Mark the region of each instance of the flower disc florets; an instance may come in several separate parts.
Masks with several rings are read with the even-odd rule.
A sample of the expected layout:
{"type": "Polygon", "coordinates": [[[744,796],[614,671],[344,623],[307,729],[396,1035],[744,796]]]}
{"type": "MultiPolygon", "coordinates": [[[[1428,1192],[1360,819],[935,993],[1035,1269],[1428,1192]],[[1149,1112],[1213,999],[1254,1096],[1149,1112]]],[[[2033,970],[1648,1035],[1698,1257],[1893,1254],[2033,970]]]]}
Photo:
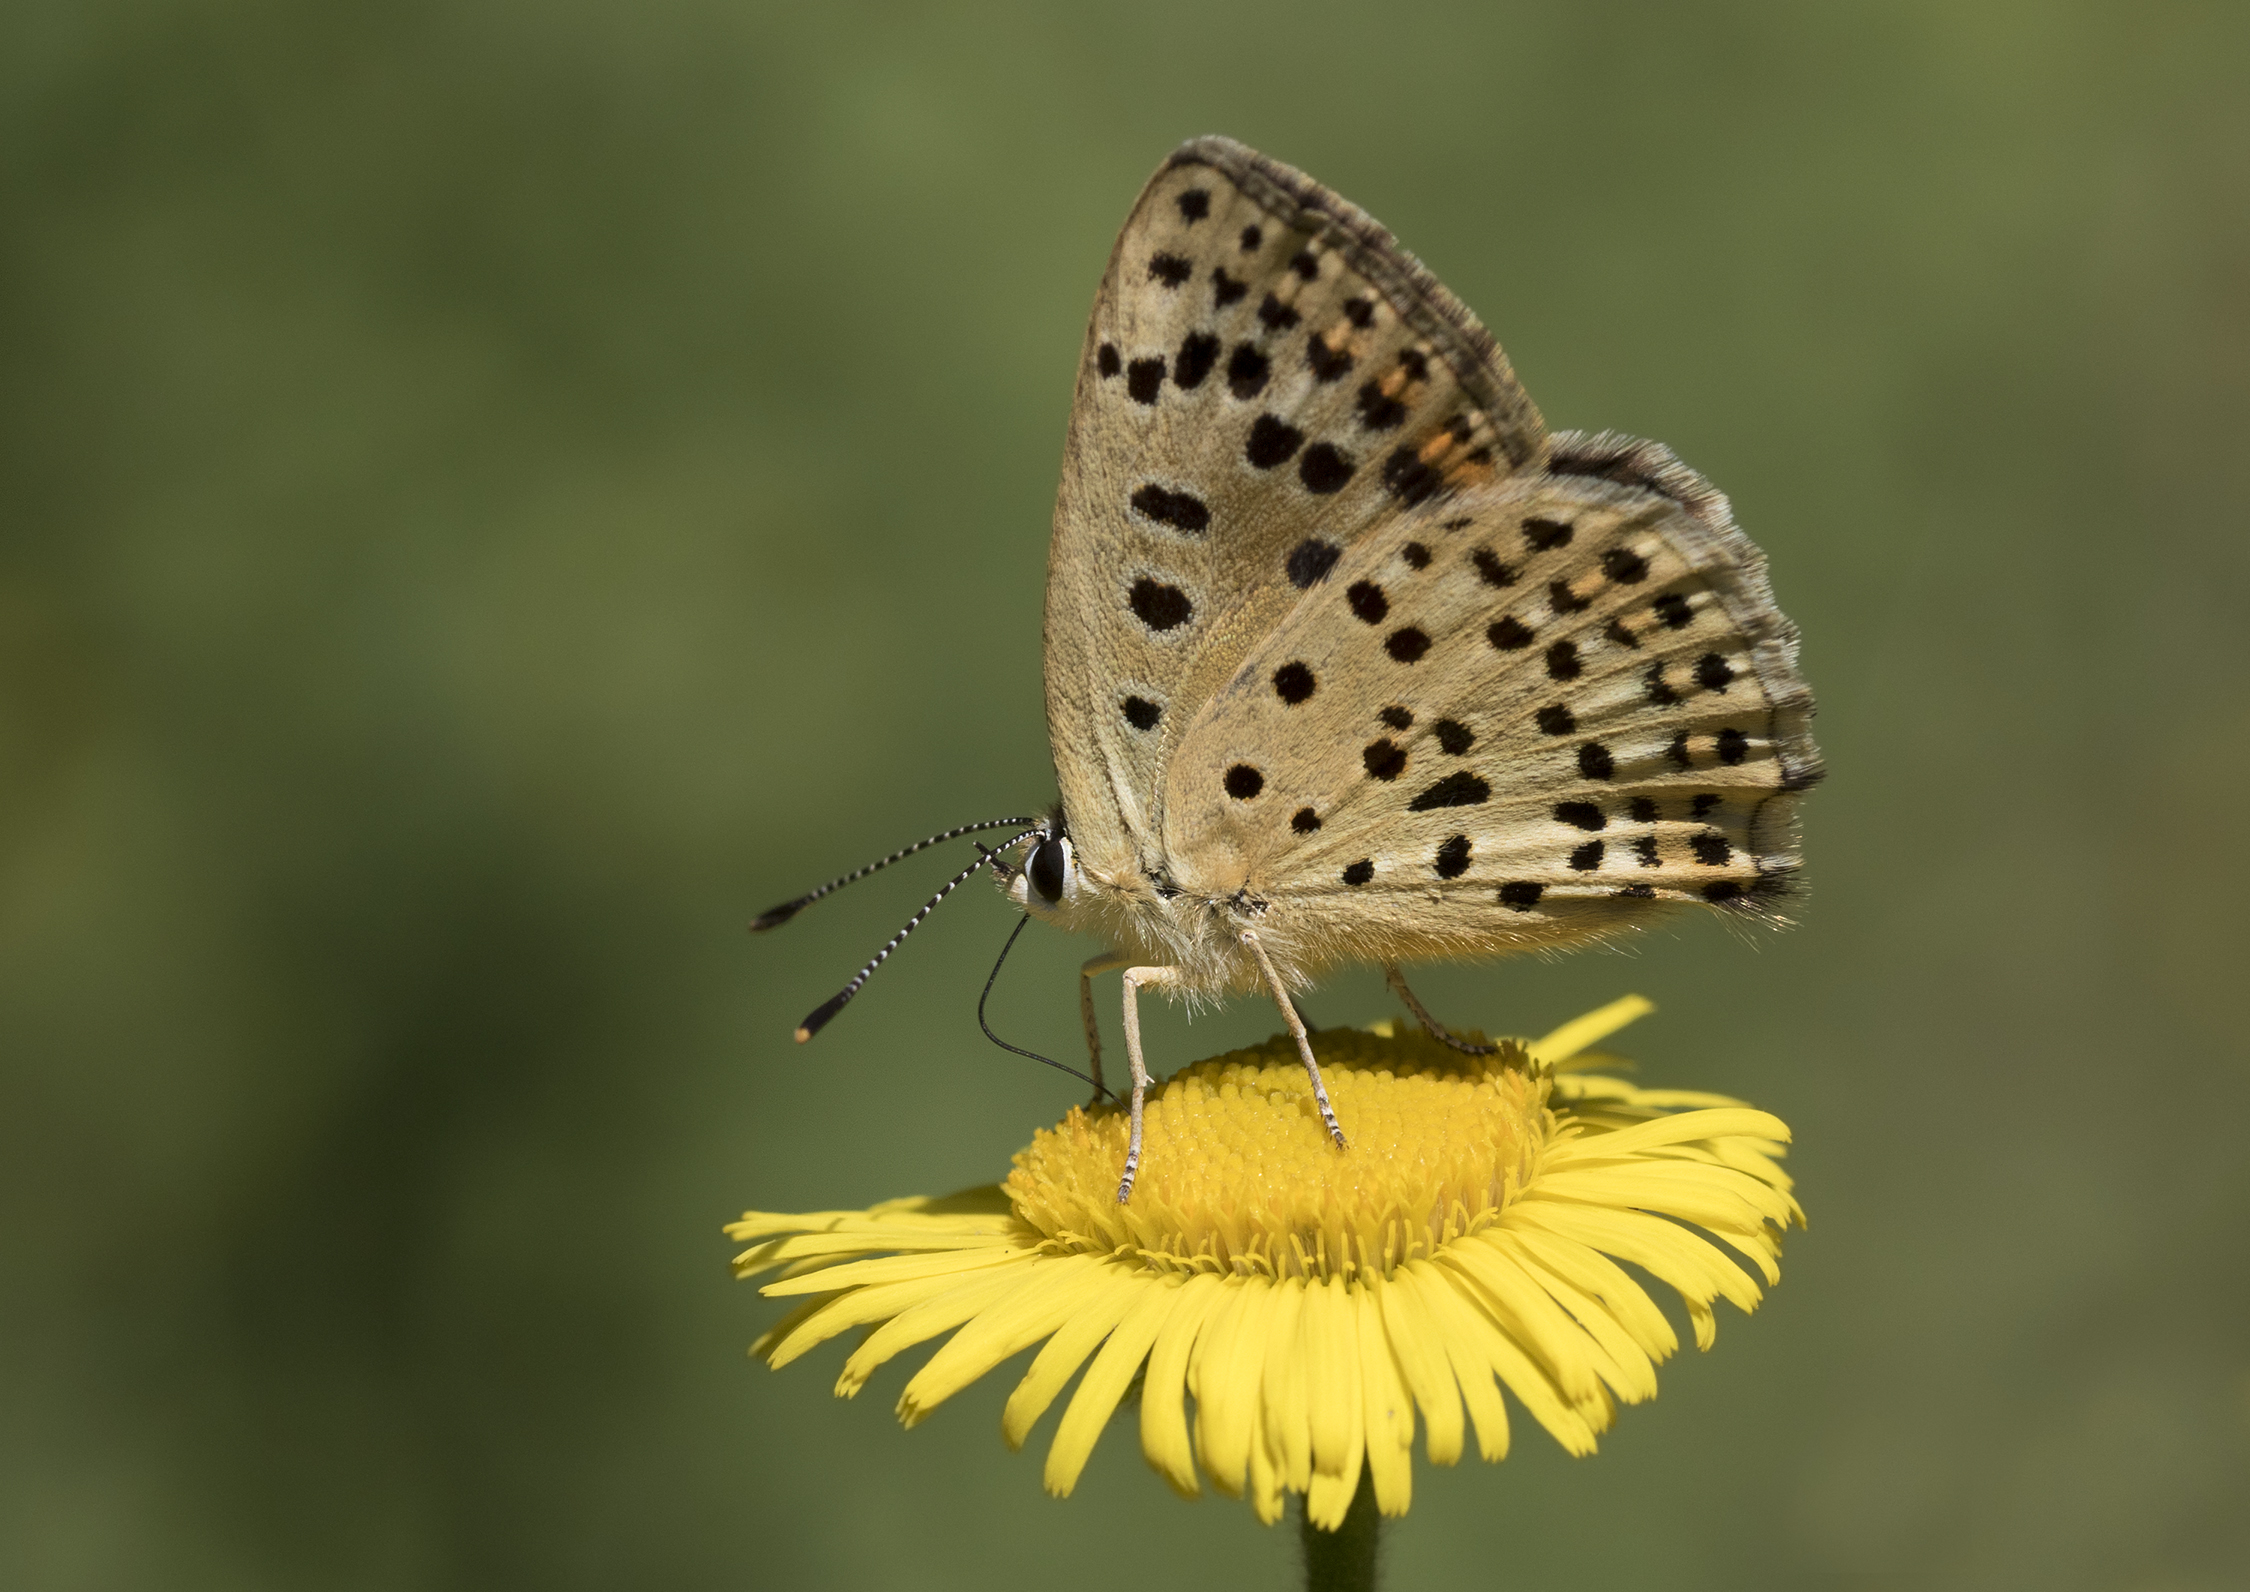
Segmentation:
{"type": "Polygon", "coordinates": [[[1147,1098],[1145,1167],[1128,1206],[1114,1198],[1126,1149],[1127,1120],[1118,1110],[1074,1111],[1056,1128],[1038,1131],[1003,1186],[1018,1215],[1068,1253],[1135,1253],[1149,1266],[1283,1277],[1350,1277],[1369,1269],[1385,1272],[1489,1225],[1529,1182],[1554,1125],[1546,1106],[1551,1084],[1519,1043],[1487,1056],[1466,1056],[1425,1038],[1336,1029],[1319,1034],[1320,1060],[1338,1118],[1349,1123],[1350,1148],[1340,1153],[1321,1132],[1306,1073],[1287,1037],[1187,1067],[1147,1098]]]}

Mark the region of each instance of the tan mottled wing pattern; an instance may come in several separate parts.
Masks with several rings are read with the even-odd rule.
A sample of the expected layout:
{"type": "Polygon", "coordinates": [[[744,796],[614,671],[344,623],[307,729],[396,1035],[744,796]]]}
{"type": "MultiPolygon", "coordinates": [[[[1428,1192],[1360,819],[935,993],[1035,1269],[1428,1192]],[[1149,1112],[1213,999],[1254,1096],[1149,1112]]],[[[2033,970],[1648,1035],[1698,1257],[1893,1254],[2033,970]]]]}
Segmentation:
{"type": "Polygon", "coordinates": [[[1145,188],[1113,250],[1083,351],[1054,524],[1045,623],[1048,722],[1059,785],[1081,864],[1097,879],[1162,878],[1167,766],[1198,711],[1315,586],[1415,504],[1544,469],[1547,448],[1542,422],[1478,321],[1366,214],[1308,178],[1226,139],[1204,138],[1177,150],[1145,188]]]}
{"type": "Polygon", "coordinates": [[[1812,699],[1796,671],[1796,632],[1773,605],[1759,552],[1732,524],[1725,499],[1651,443],[1560,435],[1549,468],[1431,498],[1356,544],[1247,658],[1184,735],[1170,766],[1164,841],[1183,890],[1214,899],[1245,893],[1268,944],[1297,966],[1497,951],[1585,940],[1644,919],[1667,901],[1763,907],[1795,868],[1795,799],[1821,772],[1808,730],[1812,699]]]}

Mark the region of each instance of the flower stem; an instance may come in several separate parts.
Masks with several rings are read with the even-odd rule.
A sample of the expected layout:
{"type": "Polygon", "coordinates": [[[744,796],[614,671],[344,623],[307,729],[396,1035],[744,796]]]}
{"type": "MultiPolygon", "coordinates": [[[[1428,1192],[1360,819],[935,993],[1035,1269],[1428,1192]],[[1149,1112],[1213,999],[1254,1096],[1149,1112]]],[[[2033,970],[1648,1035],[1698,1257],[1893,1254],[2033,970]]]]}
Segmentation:
{"type": "Polygon", "coordinates": [[[1371,1474],[1363,1467],[1355,1497],[1337,1531],[1319,1530],[1300,1509],[1300,1537],[1307,1592],[1372,1592],[1376,1585],[1380,1525],[1371,1474]]]}

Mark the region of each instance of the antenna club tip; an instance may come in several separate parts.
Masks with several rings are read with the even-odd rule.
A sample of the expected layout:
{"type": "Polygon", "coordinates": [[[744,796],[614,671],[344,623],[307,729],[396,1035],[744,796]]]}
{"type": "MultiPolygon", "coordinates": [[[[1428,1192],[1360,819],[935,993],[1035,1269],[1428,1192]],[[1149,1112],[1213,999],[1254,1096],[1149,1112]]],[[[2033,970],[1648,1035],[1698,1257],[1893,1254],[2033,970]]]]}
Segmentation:
{"type": "Polygon", "coordinates": [[[813,1034],[813,1030],[806,1026],[800,1025],[794,1031],[794,1042],[801,1044],[809,1041],[813,1034]]]}
{"type": "Polygon", "coordinates": [[[753,920],[748,926],[750,933],[761,933],[788,922],[806,903],[801,900],[782,904],[766,911],[753,920]]]}

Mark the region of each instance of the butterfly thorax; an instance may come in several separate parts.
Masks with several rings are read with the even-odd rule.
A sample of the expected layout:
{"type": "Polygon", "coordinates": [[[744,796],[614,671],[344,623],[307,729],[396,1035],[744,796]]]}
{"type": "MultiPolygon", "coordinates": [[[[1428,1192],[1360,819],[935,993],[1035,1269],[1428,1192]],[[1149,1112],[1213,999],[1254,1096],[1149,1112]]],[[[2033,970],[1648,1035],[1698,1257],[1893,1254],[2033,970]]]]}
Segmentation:
{"type": "MultiPolygon", "coordinates": [[[[1295,950],[1285,926],[1272,922],[1271,902],[1252,888],[1242,869],[1213,868],[1207,860],[1191,871],[1157,850],[1145,856],[1126,845],[1089,849],[1072,847],[1056,899],[1045,899],[1024,870],[1012,875],[1006,888],[1013,899],[1035,916],[1069,932],[1087,935],[1142,964],[1178,968],[1178,982],[1166,988],[1192,999],[1210,999],[1255,987],[1261,975],[1240,941],[1244,929],[1257,931],[1292,988],[1308,982],[1312,969],[1295,950]]],[[[1059,809],[1050,819],[1046,837],[1060,837],[1068,831],[1059,809]]]]}

